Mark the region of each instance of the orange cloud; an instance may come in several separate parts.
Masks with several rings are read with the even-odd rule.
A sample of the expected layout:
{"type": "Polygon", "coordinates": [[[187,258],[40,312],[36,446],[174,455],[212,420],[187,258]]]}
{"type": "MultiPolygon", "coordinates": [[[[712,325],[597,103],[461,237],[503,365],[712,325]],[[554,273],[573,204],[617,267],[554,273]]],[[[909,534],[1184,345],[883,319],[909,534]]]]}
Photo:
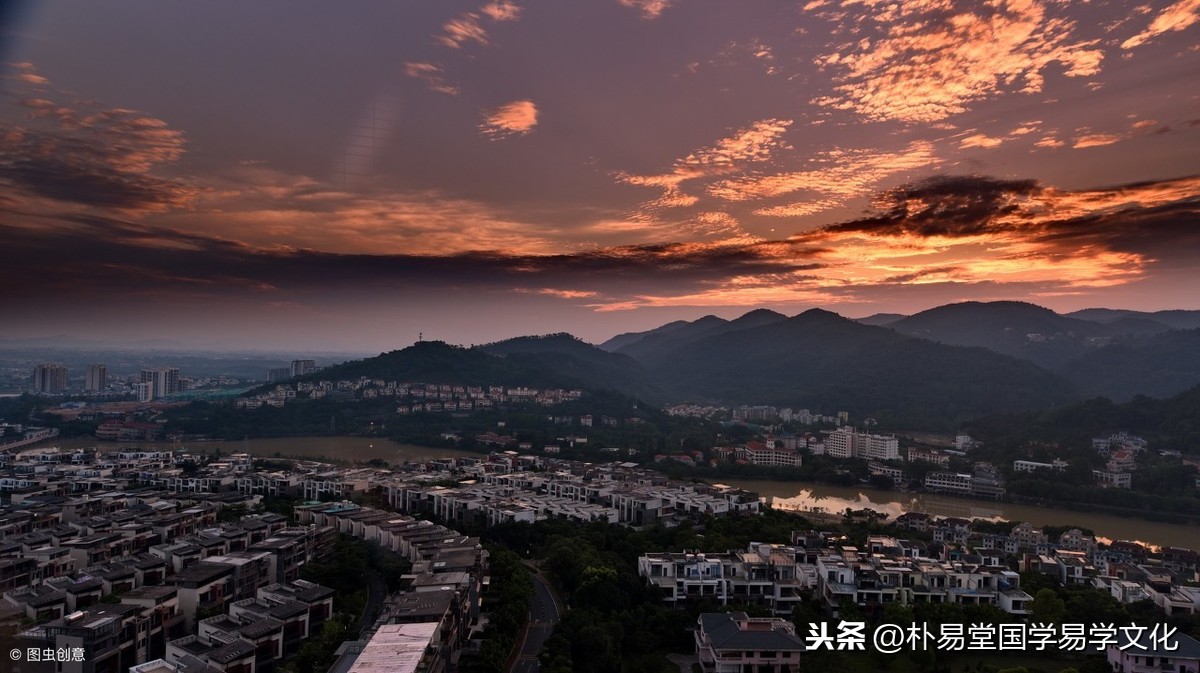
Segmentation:
{"type": "Polygon", "coordinates": [[[803,217],[838,207],[844,202],[840,199],[827,198],[761,208],[754,211],[754,214],[775,217],[803,217]]]}
{"type": "Polygon", "coordinates": [[[1033,144],[1037,147],[1046,148],[1058,148],[1062,147],[1066,144],[1055,135],[1052,133],[1044,136],[1033,144]]]}
{"type": "Polygon", "coordinates": [[[927,168],[937,163],[931,143],[919,141],[898,152],[880,152],[873,150],[833,150],[818,154],[812,161],[818,166],[811,170],[799,171],[759,176],[749,176],[720,181],[708,188],[708,194],[727,201],[743,201],[770,198],[801,191],[830,196],[846,198],[868,194],[884,177],[916,169],[927,168]]]}
{"type": "Polygon", "coordinates": [[[644,204],[651,209],[686,207],[696,205],[700,197],[684,193],[681,187],[687,181],[709,178],[740,170],[746,165],[768,160],[775,152],[791,148],[783,140],[783,136],[792,124],[792,120],[770,118],[756,122],[711,146],[699,149],[676,161],[670,172],[652,175],[635,175],[621,172],[616,175],[618,181],[626,184],[659,188],[664,191],[659,198],[644,204]]]}
{"type": "Polygon", "coordinates": [[[485,119],[479,128],[481,133],[494,139],[498,139],[516,135],[522,135],[531,132],[538,122],[538,110],[535,104],[529,100],[518,100],[497,107],[485,113],[485,119]]]}
{"type": "Polygon", "coordinates": [[[647,19],[654,19],[660,16],[671,4],[671,0],[619,0],[621,5],[639,10],[643,17],[647,19]]]}
{"type": "Polygon", "coordinates": [[[537,228],[517,218],[509,217],[482,203],[430,191],[399,191],[362,187],[351,193],[339,187],[302,176],[292,175],[259,167],[243,167],[227,178],[211,181],[209,189],[196,199],[193,210],[158,215],[153,221],[178,230],[239,240],[266,249],[304,249],[325,250],[341,254],[406,253],[432,255],[451,254],[471,250],[510,250],[528,254],[546,254],[562,248],[561,237],[551,229],[537,228]]]}
{"type": "Polygon", "coordinates": [[[1091,134],[1086,134],[1077,138],[1072,146],[1075,149],[1105,146],[1116,143],[1124,139],[1123,137],[1115,134],[1095,133],[1091,134]]]}
{"type": "Polygon", "coordinates": [[[718,239],[724,242],[749,242],[759,240],[747,234],[735,217],[726,212],[714,211],[700,213],[691,221],[686,224],[689,229],[703,236],[718,239]]]}
{"type": "Polygon", "coordinates": [[[479,14],[468,12],[447,21],[442,28],[442,33],[437,39],[443,45],[458,50],[465,42],[475,42],[481,45],[488,45],[489,39],[486,31],[479,22],[479,14]]]}
{"type": "Polygon", "coordinates": [[[959,146],[961,148],[971,148],[975,147],[988,149],[1000,146],[1004,141],[1002,138],[990,137],[984,134],[974,134],[961,139],[959,146]]]}
{"type": "Polygon", "coordinates": [[[487,16],[492,20],[496,22],[518,20],[521,8],[516,3],[509,0],[496,0],[487,4],[480,8],[480,12],[487,16]]]}
{"type": "Polygon", "coordinates": [[[480,21],[485,17],[494,22],[514,21],[519,18],[521,7],[511,0],[494,0],[484,5],[476,12],[464,12],[446,22],[442,27],[442,33],[435,39],[443,45],[455,49],[461,48],[465,43],[472,42],[485,46],[490,42],[488,34],[480,21]]]}
{"type": "Polygon", "coordinates": [[[916,0],[894,3],[883,0],[857,0],[846,3],[852,14],[842,18],[841,25],[871,26],[881,34],[878,38],[858,37],[817,60],[821,67],[835,71],[839,83],[832,94],[817,98],[815,104],[850,111],[870,120],[897,120],[911,123],[936,122],[965,111],[972,102],[1010,91],[1033,93],[1043,90],[1043,71],[1054,62],[1062,65],[1068,77],[1090,76],[1099,72],[1102,55],[1095,42],[1073,41],[1074,22],[1048,16],[1046,5],[1038,0],[1001,0],[966,11],[945,0],[916,0]]]}
{"type": "Polygon", "coordinates": [[[1120,46],[1124,49],[1132,49],[1147,43],[1160,35],[1170,32],[1183,30],[1200,21],[1200,0],[1181,0],[1163,9],[1152,21],[1146,29],[1124,41],[1120,46]]]}
{"type": "Polygon", "coordinates": [[[95,101],[79,100],[53,88],[44,77],[26,78],[34,72],[30,64],[18,64],[18,84],[7,92],[27,112],[24,120],[0,134],[0,182],[6,183],[26,205],[40,210],[69,209],[113,209],[125,211],[153,211],[186,205],[197,192],[194,186],[155,174],[162,168],[178,161],[184,155],[186,142],[184,134],[161,120],[131,109],[105,107],[95,101]],[[38,92],[35,98],[22,89],[31,87],[38,92]]]}
{"type": "Polygon", "coordinates": [[[445,82],[443,78],[443,71],[441,67],[432,63],[424,62],[405,62],[405,74],[409,77],[424,80],[432,90],[454,96],[459,94],[459,88],[445,82]]]}
{"type": "Polygon", "coordinates": [[[782,136],[792,124],[792,120],[771,118],[756,122],[749,127],[738,131],[735,135],[721,140],[714,146],[700,150],[682,159],[680,163],[688,165],[707,165],[726,166],[741,162],[751,162],[768,160],[773,152],[783,149],[790,149],[782,140],[782,136]]]}

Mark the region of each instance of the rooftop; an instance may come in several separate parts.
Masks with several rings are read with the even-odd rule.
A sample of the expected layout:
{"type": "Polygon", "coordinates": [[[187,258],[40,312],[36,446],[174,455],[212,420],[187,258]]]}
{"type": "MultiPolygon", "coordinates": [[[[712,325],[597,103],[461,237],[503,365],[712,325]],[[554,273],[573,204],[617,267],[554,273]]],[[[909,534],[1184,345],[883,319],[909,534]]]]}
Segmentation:
{"type": "Polygon", "coordinates": [[[743,611],[732,613],[701,613],[699,620],[702,630],[715,650],[761,651],[773,651],[780,652],[801,651],[805,649],[803,641],[787,628],[786,622],[778,619],[751,619],[743,611]]]}

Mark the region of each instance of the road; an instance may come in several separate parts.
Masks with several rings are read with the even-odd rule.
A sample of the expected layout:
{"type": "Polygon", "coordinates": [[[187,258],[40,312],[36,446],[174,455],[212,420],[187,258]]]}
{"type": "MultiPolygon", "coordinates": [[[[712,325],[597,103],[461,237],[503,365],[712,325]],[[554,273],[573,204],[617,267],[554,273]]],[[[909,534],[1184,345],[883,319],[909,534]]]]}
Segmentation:
{"type": "Polygon", "coordinates": [[[546,580],[536,573],[531,573],[534,585],[529,624],[524,635],[519,657],[510,669],[510,673],[537,673],[541,670],[537,656],[545,642],[550,636],[560,617],[560,609],[546,580]]]}
{"type": "Polygon", "coordinates": [[[368,590],[367,598],[362,617],[360,618],[359,629],[360,633],[373,625],[387,597],[387,588],[380,574],[373,569],[368,569],[366,578],[368,590]]]}

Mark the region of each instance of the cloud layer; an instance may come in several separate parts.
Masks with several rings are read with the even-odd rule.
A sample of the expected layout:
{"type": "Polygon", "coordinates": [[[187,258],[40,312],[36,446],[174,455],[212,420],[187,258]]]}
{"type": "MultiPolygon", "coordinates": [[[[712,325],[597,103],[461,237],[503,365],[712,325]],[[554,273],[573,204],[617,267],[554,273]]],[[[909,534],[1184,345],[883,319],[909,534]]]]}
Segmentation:
{"type": "Polygon", "coordinates": [[[516,135],[523,135],[531,132],[538,123],[539,111],[534,102],[529,100],[517,100],[499,106],[488,111],[484,115],[484,121],[479,127],[482,134],[494,139],[498,139],[516,135]]]}

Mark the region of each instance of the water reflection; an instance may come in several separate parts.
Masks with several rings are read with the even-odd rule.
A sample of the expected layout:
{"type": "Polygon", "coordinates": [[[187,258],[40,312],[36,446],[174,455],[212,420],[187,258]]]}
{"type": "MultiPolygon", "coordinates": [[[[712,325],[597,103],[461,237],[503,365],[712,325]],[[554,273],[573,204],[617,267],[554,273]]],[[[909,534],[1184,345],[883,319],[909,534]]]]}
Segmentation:
{"type": "Polygon", "coordinates": [[[771,506],[800,513],[839,514],[848,509],[870,509],[887,515],[889,521],[908,511],[924,512],[932,515],[1016,522],[1027,521],[1036,526],[1075,526],[1093,530],[1099,541],[1130,540],[1153,546],[1179,546],[1200,549],[1200,526],[1158,522],[1091,511],[1078,511],[1045,507],[954,498],[948,496],[765,480],[725,480],[727,484],[756,492],[771,506]]]}

